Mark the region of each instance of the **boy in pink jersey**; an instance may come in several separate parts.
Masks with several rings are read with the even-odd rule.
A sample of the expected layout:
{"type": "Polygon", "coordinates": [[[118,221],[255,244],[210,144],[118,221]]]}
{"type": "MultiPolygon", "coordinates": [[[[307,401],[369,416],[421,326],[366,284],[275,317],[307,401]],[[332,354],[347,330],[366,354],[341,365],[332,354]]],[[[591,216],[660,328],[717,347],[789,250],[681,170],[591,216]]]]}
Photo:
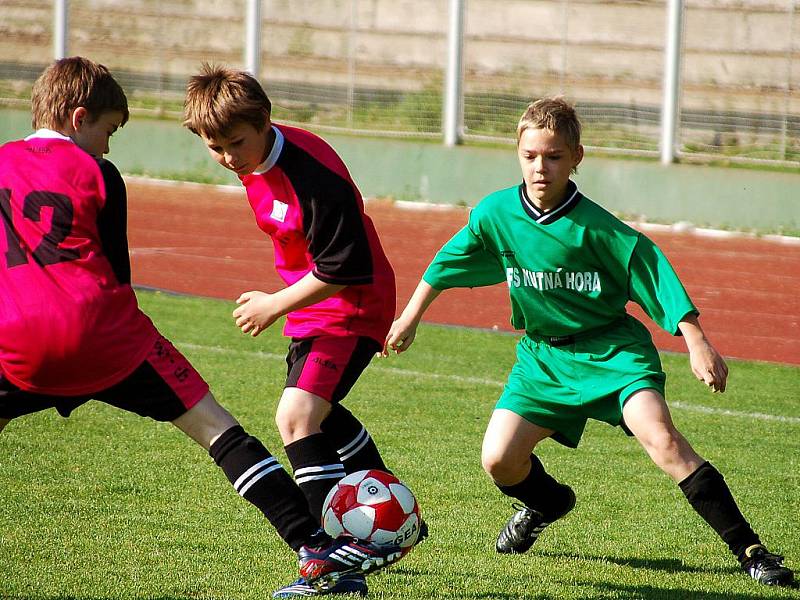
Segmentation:
{"type": "Polygon", "coordinates": [[[260,441],[246,433],[236,420],[216,401],[202,377],[139,309],[130,279],[126,226],[126,194],[124,182],[113,164],[103,159],[111,135],[128,120],[127,98],[106,68],[80,56],[55,61],[36,82],[32,90],[33,135],[0,147],[0,219],[4,232],[0,241],[0,431],[14,418],[52,407],[64,416],[92,398],[158,421],[169,421],[207,450],[240,495],[260,509],[299,558],[301,575],[322,590],[345,579],[374,570],[400,556],[399,549],[380,549],[351,538],[332,539],[319,528],[318,518],[310,513],[302,491],[260,441]]]}
{"type": "MultiPolygon", "coordinates": [[[[256,336],[285,314],[284,335],[291,338],[287,359],[288,375],[275,418],[296,480],[305,494],[313,514],[319,518],[326,493],[346,474],[369,468],[388,470],[363,424],[340,404],[374,355],[379,352],[395,314],[395,276],[381,246],[371,219],[365,214],[362,197],[341,159],[325,141],[308,131],[271,122],[271,102],[257,80],[245,72],[204,65],[200,74],[190,78],[185,103],[184,124],[202,139],[214,161],[237,174],[244,185],[258,226],[273,240],[275,267],[287,287],[274,293],[249,291],[240,295],[233,316],[241,331],[256,336]]],[[[302,579],[274,593],[276,598],[313,595],[314,591],[302,579]]],[[[365,581],[359,588],[333,591],[367,593],[365,581]]],[[[419,540],[427,535],[427,527],[422,523],[419,540]]]]}

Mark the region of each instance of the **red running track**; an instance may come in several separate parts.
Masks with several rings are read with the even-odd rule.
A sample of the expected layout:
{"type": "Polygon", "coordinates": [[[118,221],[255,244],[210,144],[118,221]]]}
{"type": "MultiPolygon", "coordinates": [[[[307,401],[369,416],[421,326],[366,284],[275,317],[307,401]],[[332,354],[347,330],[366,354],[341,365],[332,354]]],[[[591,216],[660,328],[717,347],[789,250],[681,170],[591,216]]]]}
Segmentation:
{"type": "MultiPolygon", "coordinates": [[[[169,184],[128,179],[129,207],[129,229],[134,283],[140,285],[233,301],[241,292],[254,289],[273,291],[283,286],[272,266],[272,244],[257,227],[243,190],[193,184],[169,184]]],[[[649,230],[645,233],[663,249],[701,312],[701,322],[712,341],[725,356],[800,365],[800,244],[743,237],[718,238],[688,233],[649,230]]],[[[467,222],[467,210],[458,208],[408,208],[386,201],[370,201],[367,206],[398,277],[398,311],[402,309],[432,256],[447,239],[467,222]]],[[[426,313],[426,320],[431,322],[511,331],[506,287],[502,284],[488,288],[447,290],[426,313]]],[[[633,304],[628,309],[649,327],[660,350],[686,351],[681,338],[675,338],[660,330],[633,304]]]]}

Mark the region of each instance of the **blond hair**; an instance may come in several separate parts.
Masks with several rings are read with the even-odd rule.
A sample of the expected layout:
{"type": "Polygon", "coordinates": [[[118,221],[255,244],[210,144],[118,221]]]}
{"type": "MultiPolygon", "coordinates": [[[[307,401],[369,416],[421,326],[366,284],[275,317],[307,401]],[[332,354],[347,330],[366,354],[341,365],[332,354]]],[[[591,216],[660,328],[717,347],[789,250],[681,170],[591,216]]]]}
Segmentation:
{"type": "Polygon", "coordinates": [[[90,122],[96,121],[103,113],[113,111],[121,112],[123,116],[122,126],[128,121],[129,113],[126,95],[106,67],[85,58],[76,56],[57,60],[44,71],[33,85],[31,101],[32,107],[32,125],[34,129],[45,128],[57,130],[63,127],[69,120],[73,110],[82,106],[87,110],[90,122]]]}
{"type": "Polygon", "coordinates": [[[543,98],[529,104],[519,121],[517,127],[517,142],[518,144],[524,131],[530,128],[546,129],[562,135],[567,145],[571,151],[576,152],[581,142],[581,125],[573,105],[569,104],[563,97],[552,97],[550,98],[543,98]]]}
{"type": "Polygon", "coordinates": [[[258,81],[249,73],[203,63],[200,74],[191,77],[187,86],[187,93],[184,105],[184,125],[195,134],[210,137],[227,134],[235,124],[244,122],[253,126],[259,132],[263,130],[269,120],[271,112],[271,102],[258,81]]]}

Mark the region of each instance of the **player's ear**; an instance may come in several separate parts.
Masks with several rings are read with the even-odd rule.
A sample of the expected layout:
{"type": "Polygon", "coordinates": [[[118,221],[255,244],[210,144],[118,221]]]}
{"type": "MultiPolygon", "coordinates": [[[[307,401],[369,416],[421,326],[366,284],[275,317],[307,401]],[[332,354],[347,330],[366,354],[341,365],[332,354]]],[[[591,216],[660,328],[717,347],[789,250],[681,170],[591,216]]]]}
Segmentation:
{"type": "Polygon", "coordinates": [[[580,143],[573,154],[573,159],[574,163],[572,169],[572,173],[576,172],[578,166],[583,159],[584,155],[584,148],[580,143]]]}
{"type": "Polygon", "coordinates": [[[89,114],[86,108],[81,106],[73,109],[70,115],[70,122],[69,124],[74,131],[79,131],[82,127],[89,119],[89,114]]]}

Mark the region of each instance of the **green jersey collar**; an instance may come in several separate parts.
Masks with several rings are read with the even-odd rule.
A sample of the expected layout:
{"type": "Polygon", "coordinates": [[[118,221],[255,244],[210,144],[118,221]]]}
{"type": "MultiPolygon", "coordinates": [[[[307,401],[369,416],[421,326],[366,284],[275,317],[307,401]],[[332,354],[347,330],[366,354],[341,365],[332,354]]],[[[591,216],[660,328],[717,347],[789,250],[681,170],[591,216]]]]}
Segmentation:
{"type": "Polygon", "coordinates": [[[582,196],[574,182],[570,180],[567,185],[566,199],[560,204],[549,211],[544,212],[537,208],[530,199],[527,193],[524,181],[518,188],[520,200],[522,206],[526,213],[538,223],[544,225],[552,223],[569,213],[579,202],[582,196]]]}

